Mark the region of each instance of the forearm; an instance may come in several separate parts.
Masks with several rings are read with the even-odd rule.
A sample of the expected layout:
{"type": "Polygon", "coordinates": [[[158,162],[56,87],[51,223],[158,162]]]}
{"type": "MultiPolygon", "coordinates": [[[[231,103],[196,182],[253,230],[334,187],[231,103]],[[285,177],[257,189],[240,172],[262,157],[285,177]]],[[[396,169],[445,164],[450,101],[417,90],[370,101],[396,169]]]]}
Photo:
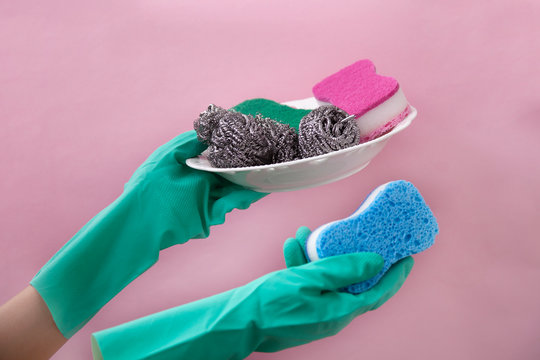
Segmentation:
{"type": "Polygon", "coordinates": [[[137,195],[133,192],[125,192],[111,204],[101,211],[71,238],[40,270],[30,282],[31,286],[37,290],[52,314],[58,328],[65,338],[70,338],[79,330],[109,301],[135,278],[145,271],[158,260],[160,244],[160,234],[158,230],[152,232],[143,226],[144,220],[148,215],[142,208],[132,205],[137,195]]]}
{"type": "Polygon", "coordinates": [[[67,340],[59,331],[51,315],[47,306],[37,291],[31,286],[27,286],[26,288],[0,307],[0,359],[48,359],[59,349],[60,349],[67,340]]]}

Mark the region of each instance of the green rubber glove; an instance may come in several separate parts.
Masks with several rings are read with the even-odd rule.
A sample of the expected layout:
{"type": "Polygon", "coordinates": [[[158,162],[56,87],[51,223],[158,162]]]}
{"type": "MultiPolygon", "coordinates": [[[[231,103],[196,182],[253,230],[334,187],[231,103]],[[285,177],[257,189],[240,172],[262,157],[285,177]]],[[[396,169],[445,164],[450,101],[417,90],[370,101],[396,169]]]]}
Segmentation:
{"type": "Polygon", "coordinates": [[[376,275],[383,266],[383,258],[374,253],[361,253],[341,255],[301,265],[301,258],[297,252],[309,233],[309,229],[301,228],[296,239],[286,241],[286,255],[288,264],[298,263],[298,265],[268,274],[241,287],[207,298],[145,317],[92,334],[92,349],[95,359],[243,359],[253,351],[272,352],[299,345],[336,334],[358,315],[377,308],[397,292],[407,277],[413,265],[411,256],[393,265],[376,285],[364,293],[355,295],[337,290],[350,284],[366,280],[376,275]]]}
{"type": "Polygon", "coordinates": [[[236,208],[245,209],[253,202],[267,195],[245,189],[211,173],[194,170],[185,165],[185,160],[201,153],[206,147],[198,142],[195,131],[190,131],[178,136],[156,150],[136,171],[124,187],[123,193],[111,204],[93,218],[51,258],[32,280],[31,284],[40,294],[46,303],[58,328],[65,337],[69,338],[94,316],[96,312],[129,283],[155,263],[158,259],[160,250],[179,243],[184,243],[193,238],[203,238],[208,236],[210,226],[223,223],[225,219],[225,214],[236,208]]]}

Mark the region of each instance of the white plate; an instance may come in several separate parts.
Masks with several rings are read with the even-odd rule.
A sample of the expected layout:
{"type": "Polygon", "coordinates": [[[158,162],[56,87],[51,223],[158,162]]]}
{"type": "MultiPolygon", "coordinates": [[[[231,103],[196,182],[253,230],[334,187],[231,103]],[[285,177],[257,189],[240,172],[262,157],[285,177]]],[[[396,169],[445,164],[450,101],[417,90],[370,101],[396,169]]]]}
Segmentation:
{"type": "MultiPolygon", "coordinates": [[[[344,149],[313,157],[275,164],[236,168],[216,168],[211,165],[206,157],[204,152],[198,157],[187,159],[186,164],[192,168],[215,173],[234,183],[259,192],[279,192],[297,190],[326,184],[343,179],[365,168],[369,163],[382,149],[390,138],[410,125],[417,115],[417,110],[412,107],[409,115],[387,134],[370,141],[344,149]]],[[[286,102],[287,105],[300,108],[296,102],[286,102]]]]}

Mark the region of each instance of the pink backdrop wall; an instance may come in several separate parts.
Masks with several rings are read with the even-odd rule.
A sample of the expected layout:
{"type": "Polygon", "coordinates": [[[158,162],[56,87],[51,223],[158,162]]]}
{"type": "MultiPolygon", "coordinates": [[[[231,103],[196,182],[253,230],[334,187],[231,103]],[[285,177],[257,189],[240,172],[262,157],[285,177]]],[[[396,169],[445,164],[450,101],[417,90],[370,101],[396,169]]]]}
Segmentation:
{"type": "Polygon", "coordinates": [[[154,149],[177,134],[190,129],[194,118],[210,101],[228,107],[250,97],[263,97],[283,101],[310,96],[311,86],[322,77],[360,58],[372,58],[380,73],[396,77],[420,115],[412,126],[394,139],[364,171],[340,182],[297,192],[272,194],[245,211],[236,211],[205,240],[194,241],[164,251],[158,264],[127,287],[55,355],[55,359],[90,359],[90,333],[127,321],[229,289],[284,266],[281,243],[301,225],[315,226],[350,214],[372,188],[386,181],[402,178],[416,183],[438,218],[441,232],[433,249],[416,257],[416,265],[400,292],[379,310],[360,316],[337,336],[274,354],[253,354],[250,359],[406,358],[425,359],[536,359],[540,357],[540,242],[536,230],[540,216],[540,140],[539,2],[535,1],[288,1],[94,1],[3,1],[0,9],[0,304],[24,288],[35,273],[83,224],[121,193],[124,182],[154,149]]]}

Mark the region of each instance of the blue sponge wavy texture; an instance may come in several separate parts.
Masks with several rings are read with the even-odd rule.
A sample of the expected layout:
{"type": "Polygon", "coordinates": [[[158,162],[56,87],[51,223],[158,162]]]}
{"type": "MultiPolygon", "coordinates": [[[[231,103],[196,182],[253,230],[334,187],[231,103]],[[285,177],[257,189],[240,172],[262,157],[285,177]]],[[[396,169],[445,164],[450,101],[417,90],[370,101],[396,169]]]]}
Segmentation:
{"type": "Polygon", "coordinates": [[[361,293],[375,285],[392,264],[403,258],[420,252],[430,247],[439,231],[436,219],[419,192],[411,182],[399,180],[387,184],[366,209],[353,217],[334,222],[321,232],[316,240],[318,254],[321,259],[329,256],[357,252],[374,252],[380,254],[384,259],[384,267],[374,278],[348,287],[345,290],[351,293],[361,293]]]}

